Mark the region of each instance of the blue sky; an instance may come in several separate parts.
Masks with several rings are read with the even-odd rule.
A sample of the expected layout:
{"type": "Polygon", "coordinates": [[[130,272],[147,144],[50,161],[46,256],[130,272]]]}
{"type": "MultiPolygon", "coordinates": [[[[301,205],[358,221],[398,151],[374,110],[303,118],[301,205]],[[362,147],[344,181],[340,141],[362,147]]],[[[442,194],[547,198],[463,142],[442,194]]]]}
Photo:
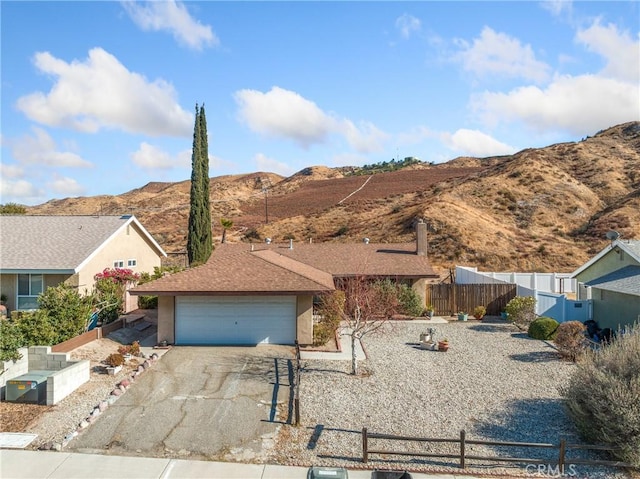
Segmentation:
{"type": "Polygon", "coordinates": [[[579,139],[616,124],[640,119],[640,5],[637,1],[461,2],[214,2],[55,2],[1,1],[1,203],[38,204],[54,198],[123,193],[152,181],[181,181],[189,178],[195,103],[205,103],[208,128],[211,177],[266,170],[287,176],[311,165],[360,165],[410,156],[439,163],[460,156],[489,156],[579,139]]]}

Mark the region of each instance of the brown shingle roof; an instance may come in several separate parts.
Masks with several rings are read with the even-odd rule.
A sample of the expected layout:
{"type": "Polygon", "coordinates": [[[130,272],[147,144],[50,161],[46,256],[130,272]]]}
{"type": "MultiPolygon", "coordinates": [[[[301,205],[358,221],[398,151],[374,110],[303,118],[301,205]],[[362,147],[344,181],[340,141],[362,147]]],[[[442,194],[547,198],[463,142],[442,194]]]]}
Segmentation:
{"type": "MultiPolygon", "coordinates": [[[[377,244],[353,243],[300,243],[294,244],[291,250],[288,245],[264,244],[254,245],[254,251],[273,251],[307,265],[336,276],[352,276],[356,275],[375,276],[408,277],[414,278],[421,277],[438,277],[431,267],[428,257],[415,255],[416,247],[415,243],[377,244]]],[[[219,252],[223,254],[237,250],[247,249],[249,246],[245,244],[225,244],[220,247],[219,252]]]]}
{"type": "Polygon", "coordinates": [[[162,278],[135,288],[132,292],[136,294],[238,294],[249,293],[278,294],[327,291],[333,289],[333,277],[364,275],[369,276],[384,276],[402,278],[437,278],[436,274],[430,265],[427,257],[415,255],[415,243],[401,244],[353,244],[320,243],[316,244],[294,244],[293,249],[283,245],[273,245],[225,244],[217,246],[207,264],[162,278]]]}
{"type": "Polygon", "coordinates": [[[152,282],[141,285],[131,291],[135,294],[218,294],[242,294],[246,293],[269,294],[317,293],[334,289],[331,275],[287,258],[274,254],[252,254],[248,244],[242,249],[218,254],[218,249],[223,250],[224,246],[218,248],[205,265],[170,275],[152,282]]]}

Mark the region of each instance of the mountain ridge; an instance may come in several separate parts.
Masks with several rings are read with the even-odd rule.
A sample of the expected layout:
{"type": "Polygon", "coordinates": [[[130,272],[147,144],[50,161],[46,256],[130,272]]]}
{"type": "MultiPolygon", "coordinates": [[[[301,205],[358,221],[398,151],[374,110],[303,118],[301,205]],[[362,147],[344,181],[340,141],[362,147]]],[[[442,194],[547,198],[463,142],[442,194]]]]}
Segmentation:
{"type": "MultiPolygon", "coordinates": [[[[429,255],[435,266],[444,269],[463,264],[489,270],[554,271],[575,269],[606,244],[605,231],[616,230],[625,238],[640,238],[640,122],[635,121],[611,127],[579,141],[559,143],[540,148],[528,148],[514,154],[483,158],[461,157],[437,165],[417,164],[396,171],[366,175],[353,175],[358,167],[331,168],[320,165],[307,167],[286,178],[274,173],[259,172],[211,177],[211,204],[215,241],[221,238],[220,218],[230,218],[235,224],[227,234],[228,241],[256,241],[269,237],[276,241],[361,241],[364,236],[375,242],[413,241],[413,223],[420,217],[429,224],[429,255]]],[[[182,252],[186,244],[190,180],[178,182],[152,182],[123,194],[53,200],[26,209],[28,214],[135,214],[167,252],[182,252]]]]}

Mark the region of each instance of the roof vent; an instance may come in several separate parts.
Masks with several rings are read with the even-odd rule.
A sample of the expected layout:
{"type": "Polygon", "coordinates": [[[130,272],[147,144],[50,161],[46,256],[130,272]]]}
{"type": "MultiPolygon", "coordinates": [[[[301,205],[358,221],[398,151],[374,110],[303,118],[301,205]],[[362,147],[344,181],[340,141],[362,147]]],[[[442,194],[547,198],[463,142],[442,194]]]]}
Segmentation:
{"type": "Polygon", "coordinates": [[[293,239],[290,239],[289,242],[289,249],[292,250],[293,250],[293,239]]]}
{"type": "Polygon", "coordinates": [[[369,244],[370,240],[368,237],[367,237],[363,238],[364,245],[365,244],[369,244]]]}
{"type": "Polygon", "coordinates": [[[271,244],[271,240],[272,242],[271,238],[265,238],[265,243],[267,244],[271,244]]]}

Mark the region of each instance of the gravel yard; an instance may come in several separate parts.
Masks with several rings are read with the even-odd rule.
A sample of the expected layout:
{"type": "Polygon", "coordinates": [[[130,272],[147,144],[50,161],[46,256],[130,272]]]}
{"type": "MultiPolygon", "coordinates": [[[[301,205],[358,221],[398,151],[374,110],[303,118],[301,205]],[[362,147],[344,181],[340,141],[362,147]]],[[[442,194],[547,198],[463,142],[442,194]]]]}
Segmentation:
{"type": "MultiPolygon", "coordinates": [[[[278,443],[279,464],[362,467],[361,429],[366,426],[369,432],[417,437],[457,438],[463,428],[468,439],[548,443],[557,444],[562,437],[570,444],[581,442],[563,408],[557,388],[570,377],[575,365],[559,360],[552,345],[531,339],[510,324],[497,320],[493,322],[454,322],[436,325],[438,339],[449,338],[449,352],[426,351],[417,348],[419,336],[426,328],[425,324],[406,322],[390,323],[383,334],[366,337],[363,344],[368,359],[361,362],[362,377],[350,376],[350,361],[303,361],[300,395],[302,426],[282,428],[278,443]]],[[[460,472],[455,459],[424,458],[370,455],[369,467],[406,468],[410,470],[460,472]]],[[[552,458],[557,452],[531,449],[499,448],[492,446],[467,445],[467,455],[552,458]]],[[[504,464],[467,461],[469,472],[501,473],[512,475],[525,474],[525,467],[518,469],[504,464]]],[[[579,477],[628,477],[624,472],[573,465],[571,471],[579,477]]],[[[422,452],[459,454],[459,445],[425,444],[418,446],[422,452]]],[[[369,448],[405,450],[414,446],[409,443],[389,442],[370,440],[369,448]]],[[[589,452],[569,451],[567,458],[587,457],[589,452]]]]}

